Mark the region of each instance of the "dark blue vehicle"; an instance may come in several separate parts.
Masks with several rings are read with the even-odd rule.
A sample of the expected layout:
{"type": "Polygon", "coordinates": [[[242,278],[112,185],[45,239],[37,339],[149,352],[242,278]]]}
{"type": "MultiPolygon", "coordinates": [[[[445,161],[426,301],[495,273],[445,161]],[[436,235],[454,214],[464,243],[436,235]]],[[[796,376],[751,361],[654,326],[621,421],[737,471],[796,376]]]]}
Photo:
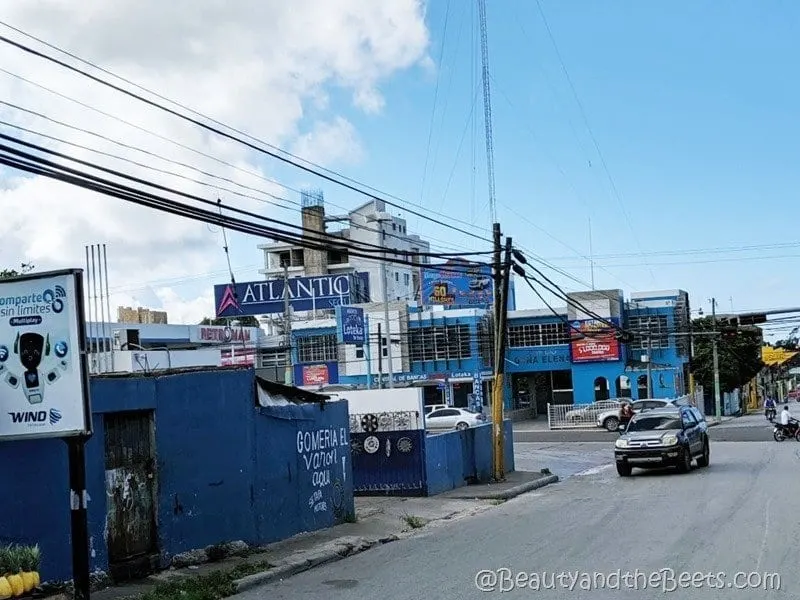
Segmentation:
{"type": "Polygon", "coordinates": [[[694,406],[686,405],[661,408],[636,414],[616,442],[615,455],[616,467],[620,476],[626,477],[631,475],[633,468],[648,469],[652,468],[675,467],[681,472],[689,472],[695,459],[698,467],[707,467],[710,460],[710,450],[707,424],[704,417],[694,406]]]}

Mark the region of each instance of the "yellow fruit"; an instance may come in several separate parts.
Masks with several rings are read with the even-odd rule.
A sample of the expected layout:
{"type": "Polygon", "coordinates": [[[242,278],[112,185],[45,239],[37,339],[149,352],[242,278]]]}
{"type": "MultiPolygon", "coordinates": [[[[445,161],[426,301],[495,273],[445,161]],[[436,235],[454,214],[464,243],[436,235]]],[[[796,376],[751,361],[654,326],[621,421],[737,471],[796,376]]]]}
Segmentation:
{"type": "Polygon", "coordinates": [[[34,577],[32,572],[22,572],[21,575],[23,582],[24,592],[29,592],[33,590],[35,586],[34,583],[34,577]]]}
{"type": "Polygon", "coordinates": [[[17,597],[21,596],[24,592],[24,583],[21,575],[17,574],[9,575],[8,574],[7,579],[11,587],[13,597],[17,597]]]}
{"type": "Polygon", "coordinates": [[[40,575],[38,571],[37,571],[32,572],[32,573],[34,581],[34,588],[38,588],[41,582],[40,577],[40,575]]]}
{"type": "Polygon", "coordinates": [[[12,597],[13,593],[10,583],[6,577],[0,577],[0,600],[6,600],[12,597]]]}

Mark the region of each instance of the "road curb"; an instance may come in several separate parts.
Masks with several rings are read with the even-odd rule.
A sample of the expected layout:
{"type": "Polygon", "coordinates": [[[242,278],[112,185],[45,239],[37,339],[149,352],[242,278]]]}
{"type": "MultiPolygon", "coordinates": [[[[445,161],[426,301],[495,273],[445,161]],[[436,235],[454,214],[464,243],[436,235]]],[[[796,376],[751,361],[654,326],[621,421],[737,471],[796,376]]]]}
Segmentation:
{"type": "Polygon", "coordinates": [[[363,552],[377,545],[381,545],[396,540],[397,536],[389,536],[378,540],[369,540],[361,538],[354,541],[350,538],[341,538],[329,544],[327,548],[292,558],[266,571],[243,577],[233,582],[236,594],[277,580],[282,580],[324,564],[335,562],[349,556],[363,552]]]}
{"type": "Polygon", "coordinates": [[[488,495],[482,495],[480,499],[501,500],[508,500],[519,496],[523,494],[543,487],[559,481],[558,475],[550,475],[527,482],[503,491],[488,495]]]}

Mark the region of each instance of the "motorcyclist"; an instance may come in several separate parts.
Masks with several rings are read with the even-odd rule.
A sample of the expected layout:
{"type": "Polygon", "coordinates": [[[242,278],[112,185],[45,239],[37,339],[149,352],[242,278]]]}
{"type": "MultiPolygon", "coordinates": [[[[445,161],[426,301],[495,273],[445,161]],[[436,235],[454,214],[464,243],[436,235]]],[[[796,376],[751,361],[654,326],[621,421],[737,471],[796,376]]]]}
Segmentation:
{"type": "Polygon", "coordinates": [[[767,396],[764,403],[765,415],[768,420],[774,419],[775,413],[775,403],[771,396],[767,396]]]}
{"type": "Polygon", "coordinates": [[[789,410],[788,404],[785,404],[783,409],[780,415],[780,425],[793,435],[795,434],[798,427],[798,423],[793,419],[789,410]]]}

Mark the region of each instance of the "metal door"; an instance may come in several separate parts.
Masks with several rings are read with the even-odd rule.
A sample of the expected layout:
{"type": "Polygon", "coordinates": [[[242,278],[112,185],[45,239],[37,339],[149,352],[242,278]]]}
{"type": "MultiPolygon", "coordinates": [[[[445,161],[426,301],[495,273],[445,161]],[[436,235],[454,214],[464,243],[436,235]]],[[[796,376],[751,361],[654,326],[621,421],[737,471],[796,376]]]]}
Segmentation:
{"type": "Polygon", "coordinates": [[[157,554],[157,542],[155,504],[155,463],[153,413],[148,411],[105,414],[105,463],[109,562],[113,577],[122,579],[139,576],[153,567],[154,558],[157,554]]]}

